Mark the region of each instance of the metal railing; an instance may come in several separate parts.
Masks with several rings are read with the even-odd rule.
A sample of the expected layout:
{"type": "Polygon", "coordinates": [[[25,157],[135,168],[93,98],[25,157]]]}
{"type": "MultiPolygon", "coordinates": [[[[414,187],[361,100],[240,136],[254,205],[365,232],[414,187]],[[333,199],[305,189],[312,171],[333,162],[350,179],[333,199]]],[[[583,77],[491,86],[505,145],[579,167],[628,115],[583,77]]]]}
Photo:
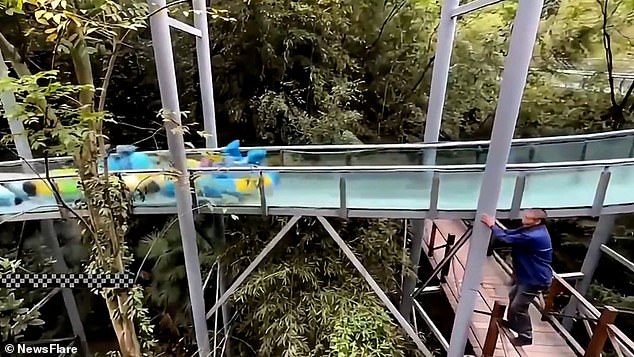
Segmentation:
{"type": "MultiPolygon", "coordinates": [[[[426,217],[435,218],[438,212],[440,177],[445,173],[453,174],[457,173],[482,172],[485,165],[452,165],[430,166],[417,165],[419,166],[352,166],[286,167],[272,166],[252,168],[248,167],[232,167],[228,168],[216,167],[190,169],[191,177],[190,186],[195,193],[194,179],[205,174],[248,174],[257,180],[261,202],[259,207],[249,206],[231,205],[249,212],[260,210],[264,214],[269,214],[269,207],[266,202],[267,195],[263,185],[265,174],[272,171],[282,174],[295,173],[341,173],[339,187],[332,190],[338,190],[340,201],[338,207],[326,207],[322,209],[336,209],[344,219],[349,212],[347,189],[349,180],[355,175],[372,173],[386,175],[397,173],[429,173],[431,178],[431,194],[428,207],[403,209],[398,211],[424,211],[426,217]]],[[[548,209],[549,216],[579,215],[579,212],[568,212],[577,209],[595,216],[607,207],[617,210],[631,210],[627,203],[620,203],[613,207],[604,201],[610,184],[611,169],[629,166],[634,167],[634,158],[578,162],[567,162],[536,164],[511,164],[507,166],[507,172],[516,172],[515,185],[510,208],[500,208],[501,214],[513,217],[519,213],[527,181],[530,175],[564,168],[571,176],[582,170],[596,170],[598,181],[593,202],[586,202],[582,207],[564,205],[548,209]],[[556,210],[566,211],[559,215],[556,210]]],[[[6,183],[28,180],[56,180],[76,178],[77,174],[49,175],[48,179],[42,174],[9,174],[1,182],[6,183]]],[[[163,169],[113,171],[112,175],[161,175],[165,177],[176,176],[176,172],[163,169]]],[[[161,207],[172,207],[166,202],[161,207]]],[[[430,184],[422,181],[421,185],[430,184]]],[[[364,208],[354,208],[359,211],[364,208]]],[[[227,207],[220,205],[214,205],[220,207],[227,207]]]]}
{"type": "MultiPolygon", "coordinates": [[[[451,150],[472,149],[483,154],[482,158],[486,157],[486,151],[491,140],[478,140],[476,141],[459,141],[428,143],[389,144],[324,145],[261,146],[243,147],[238,150],[242,152],[256,149],[265,150],[270,155],[278,154],[283,157],[287,154],[316,155],[348,155],[395,150],[410,151],[422,153],[426,150],[444,149],[451,150]]],[[[604,140],[627,138],[634,135],[634,129],[626,129],[628,130],[612,131],[588,134],[571,135],[515,139],[512,143],[512,150],[524,148],[530,150],[527,154],[529,162],[534,155],[536,149],[543,145],[579,143],[581,146],[577,160],[585,161],[587,144],[604,140]]],[[[204,149],[186,149],[187,156],[196,156],[205,153],[215,153],[220,152],[222,148],[213,149],[208,148],[204,149]]],[[[48,157],[49,164],[56,164],[73,161],[71,156],[48,157]]],[[[22,164],[24,160],[13,160],[11,161],[0,162],[0,168],[5,167],[18,166],[22,164]]],[[[159,156],[168,157],[168,150],[158,150],[154,151],[141,151],[152,156],[159,156]]],[[[634,153],[634,139],[627,153],[623,153],[623,157],[632,157],[634,153]]],[[[43,164],[44,158],[28,160],[30,164],[43,164]]]]}
{"type": "MultiPolygon", "coordinates": [[[[510,341],[513,337],[511,331],[505,326],[502,323],[503,318],[507,308],[506,304],[496,300],[490,314],[486,313],[491,317],[490,319],[484,344],[482,348],[482,357],[491,357],[494,355],[498,338],[500,334],[499,332],[502,331],[503,336],[510,341]]],[[[521,357],[528,357],[522,346],[518,346],[511,344],[516,353],[521,357]]],[[[503,343],[503,348],[507,347],[503,343]]],[[[503,354],[507,355],[506,350],[503,354]]]]}

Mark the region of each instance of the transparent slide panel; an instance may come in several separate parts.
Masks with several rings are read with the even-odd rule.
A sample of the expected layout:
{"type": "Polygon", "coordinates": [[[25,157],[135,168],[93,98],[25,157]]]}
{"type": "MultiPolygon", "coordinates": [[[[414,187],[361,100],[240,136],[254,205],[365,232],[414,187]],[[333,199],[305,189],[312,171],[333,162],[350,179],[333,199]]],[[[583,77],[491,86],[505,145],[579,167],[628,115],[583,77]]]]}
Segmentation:
{"type": "Polygon", "coordinates": [[[593,203],[602,168],[603,167],[588,167],[586,168],[566,168],[545,170],[526,173],[526,184],[523,196],[522,205],[523,208],[542,208],[546,209],[557,208],[591,207],[593,203]]]}
{"type": "Polygon", "coordinates": [[[290,151],[284,150],[283,155],[283,166],[345,166],[347,165],[346,161],[349,160],[348,155],[345,151],[331,152],[326,153],[317,151],[313,152],[303,151],[290,151]]]}
{"type": "MultiPolygon", "coordinates": [[[[439,172],[440,181],[438,210],[445,210],[468,211],[477,210],[478,201],[480,190],[482,184],[483,172],[439,172]]],[[[508,172],[504,175],[500,191],[500,195],[498,201],[497,208],[503,210],[510,210],[516,179],[518,173],[512,172],[508,172]]]]}
{"type": "Polygon", "coordinates": [[[531,163],[531,151],[532,149],[530,145],[519,145],[517,146],[513,146],[511,149],[508,162],[512,164],[531,163]]]}
{"type": "Polygon", "coordinates": [[[367,150],[351,153],[351,164],[355,166],[397,166],[420,165],[422,164],[422,155],[420,149],[391,149],[367,150]]]}
{"type": "Polygon", "coordinates": [[[268,187],[265,190],[266,200],[269,207],[332,209],[339,208],[339,179],[342,174],[337,172],[328,173],[324,172],[285,172],[283,171],[279,173],[279,181],[277,185],[268,187]]]}
{"type": "MultiPolygon", "coordinates": [[[[479,157],[484,153],[484,158],[486,158],[486,150],[481,150],[476,147],[462,147],[460,148],[438,148],[436,151],[436,165],[456,165],[473,164],[477,164],[479,157]]],[[[424,152],[428,152],[429,149],[425,149],[424,152]]]]}
{"type": "Polygon", "coordinates": [[[258,170],[242,171],[236,170],[225,170],[221,171],[207,171],[193,172],[194,177],[194,188],[199,206],[207,205],[211,206],[232,207],[230,206],[250,207],[256,207],[261,206],[260,183],[260,179],[264,180],[265,189],[272,189],[272,182],[277,180],[277,176],[274,181],[270,173],[262,173],[258,170]]]}
{"type": "Polygon", "coordinates": [[[358,209],[416,210],[423,210],[429,208],[430,186],[430,181],[431,173],[425,172],[389,171],[385,172],[353,172],[345,173],[346,183],[346,198],[348,208],[358,209]]]}
{"type": "Polygon", "coordinates": [[[584,142],[569,142],[567,143],[562,143],[534,144],[534,154],[532,162],[534,163],[545,162],[555,162],[578,161],[583,160],[583,152],[584,142]]]}
{"type": "Polygon", "coordinates": [[[609,183],[604,203],[604,206],[634,203],[634,164],[626,164],[628,165],[610,166],[609,170],[611,174],[609,183]]]}
{"type": "Polygon", "coordinates": [[[634,137],[631,136],[627,137],[622,137],[610,138],[599,140],[590,141],[587,143],[585,160],[596,160],[615,159],[632,157],[634,150],[634,137]]]}

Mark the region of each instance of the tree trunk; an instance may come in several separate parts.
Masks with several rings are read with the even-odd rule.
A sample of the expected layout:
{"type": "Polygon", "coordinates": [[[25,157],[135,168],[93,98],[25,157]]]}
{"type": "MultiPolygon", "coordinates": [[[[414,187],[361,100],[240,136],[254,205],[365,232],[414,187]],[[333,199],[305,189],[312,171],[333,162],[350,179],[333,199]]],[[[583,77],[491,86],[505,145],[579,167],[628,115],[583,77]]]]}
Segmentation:
{"type": "MultiPolygon", "coordinates": [[[[91,133],[78,154],[73,157],[79,169],[80,180],[84,183],[84,194],[90,216],[90,221],[96,235],[95,241],[100,242],[103,237],[111,244],[110,254],[113,261],[113,270],[124,274],[123,252],[120,241],[123,237],[118,234],[115,220],[110,210],[104,215],[98,208],[93,206],[90,197],[94,197],[98,190],[103,190],[103,196],[108,202],[110,198],[110,186],[107,170],[104,174],[104,180],[95,184],[91,183],[99,177],[97,162],[105,157],[105,146],[99,123],[93,122],[91,133]]],[[[130,296],[126,289],[117,290],[109,289],[103,293],[113,328],[117,337],[121,352],[123,357],[141,357],[141,351],[135,328],[134,322],[129,316],[129,309],[127,302],[130,296]]],[[[80,28],[75,31],[81,39],[71,53],[73,64],[79,84],[87,84],[94,85],[90,60],[80,28]]],[[[94,92],[90,90],[82,90],[78,98],[86,111],[93,111],[94,92]]]]}

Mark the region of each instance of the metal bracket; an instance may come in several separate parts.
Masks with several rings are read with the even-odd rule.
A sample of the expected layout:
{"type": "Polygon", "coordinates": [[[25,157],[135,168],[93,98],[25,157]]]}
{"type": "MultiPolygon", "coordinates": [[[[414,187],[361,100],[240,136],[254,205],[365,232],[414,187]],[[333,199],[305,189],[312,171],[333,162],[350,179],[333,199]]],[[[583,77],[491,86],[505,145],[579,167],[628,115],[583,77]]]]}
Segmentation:
{"type": "Polygon", "coordinates": [[[431,189],[430,196],[430,206],[428,214],[428,218],[432,219],[436,217],[438,211],[439,191],[440,179],[438,173],[434,172],[432,179],[431,189]]]}
{"type": "Polygon", "coordinates": [[[167,21],[169,25],[170,26],[200,38],[202,37],[202,31],[199,29],[190,25],[170,17],[168,17],[167,21]]]}
{"type": "Polygon", "coordinates": [[[512,200],[510,214],[510,218],[519,216],[519,213],[521,208],[521,204],[526,185],[526,177],[524,173],[520,173],[516,179],[513,197],[512,200]]]}
{"type": "Polygon", "coordinates": [[[341,176],[339,182],[339,193],[340,199],[339,216],[344,219],[347,219],[349,210],[347,208],[347,190],[346,181],[344,176],[341,176]]]}
{"type": "Polygon", "coordinates": [[[262,171],[260,171],[259,174],[258,184],[260,199],[262,216],[265,217],[268,215],[268,207],[266,197],[266,192],[264,184],[264,179],[262,171]]]}
{"type": "Polygon", "coordinates": [[[603,204],[606,196],[611,174],[607,167],[605,168],[600,177],[595,194],[591,210],[591,214],[594,216],[599,216],[603,208],[603,204]]]}
{"type": "Polygon", "coordinates": [[[456,17],[467,14],[474,11],[481,9],[485,7],[499,3],[505,0],[475,0],[463,5],[458,6],[451,14],[452,17],[456,17]]]}

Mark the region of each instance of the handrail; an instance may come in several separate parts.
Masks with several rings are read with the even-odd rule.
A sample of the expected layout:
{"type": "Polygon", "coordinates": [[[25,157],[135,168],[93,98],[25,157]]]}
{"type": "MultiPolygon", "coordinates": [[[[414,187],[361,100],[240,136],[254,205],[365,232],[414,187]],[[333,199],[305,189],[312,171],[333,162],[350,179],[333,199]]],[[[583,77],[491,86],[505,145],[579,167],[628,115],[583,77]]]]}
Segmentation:
{"type": "Polygon", "coordinates": [[[445,248],[444,256],[441,261],[437,263],[432,272],[422,285],[418,287],[412,292],[411,296],[415,298],[420,295],[433,279],[440,273],[441,282],[445,282],[445,279],[449,272],[451,262],[455,256],[462,247],[468,241],[472,234],[472,229],[470,228],[466,230],[460,238],[456,241],[454,235],[450,234],[445,238],[446,244],[438,246],[435,245],[435,237],[438,232],[440,232],[436,224],[432,220],[432,228],[429,241],[427,245],[428,252],[428,256],[432,257],[434,252],[439,249],[445,248]]]}
{"type": "MultiPolygon", "coordinates": [[[[487,165],[414,165],[392,166],[285,166],[233,167],[214,167],[192,168],[187,171],[193,174],[202,173],[261,172],[273,171],[290,173],[301,172],[305,173],[364,172],[384,173],[389,172],[449,172],[453,173],[468,172],[479,172],[484,170],[487,165]]],[[[507,164],[507,172],[526,171],[538,172],[566,168],[578,168],[626,166],[634,163],[634,158],[618,159],[541,163],[507,164]]],[[[152,168],[154,169],[131,170],[117,170],[109,171],[110,174],[128,174],[133,175],[142,174],[163,174],[176,176],[176,172],[167,168],[152,168]]],[[[42,178],[43,173],[35,174],[15,174],[13,178],[3,179],[2,182],[11,182],[42,178]]],[[[50,174],[50,178],[60,179],[77,177],[77,174],[50,174]]]]}
{"type": "Polygon", "coordinates": [[[619,357],[627,357],[621,350],[621,346],[626,347],[629,353],[629,356],[634,355],[634,341],[633,341],[619,329],[613,324],[607,324],[607,330],[608,336],[610,339],[616,352],[619,357]]]}
{"type": "MultiPolygon", "coordinates": [[[[341,154],[345,154],[348,150],[361,150],[366,151],[390,149],[412,149],[416,150],[425,149],[452,149],[474,147],[490,146],[490,140],[479,140],[477,141],[455,141],[424,143],[382,144],[326,145],[301,145],[279,146],[260,146],[242,147],[239,151],[246,151],[256,149],[266,150],[270,152],[276,151],[280,152],[297,151],[305,151],[305,154],[313,153],[320,154],[319,150],[342,150],[341,154]]],[[[623,130],[603,132],[587,134],[566,135],[543,137],[514,139],[511,146],[538,145],[543,144],[584,142],[584,141],[623,137],[634,135],[634,129],[627,129],[623,130]]],[[[197,154],[222,150],[222,148],[213,149],[209,148],[201,149],[187,149],[185,154],[197,154]]],[[[53,157],[48,159],[50,163],[54,163],[73,160],[70,156],[61,156],[59,157],[53,157]]],[[[8,161],[0,162],[0,167],[19,165],[24,161],[21,160],[8,161]]],[[[168,154],[169,150],[157,150],[155,151],[141,151],[144,153],[154,153],[162,155],[168,154]]],[[[44,158],[41,158],[28,160],[29,163],[44,163],[44,158]]]]}

